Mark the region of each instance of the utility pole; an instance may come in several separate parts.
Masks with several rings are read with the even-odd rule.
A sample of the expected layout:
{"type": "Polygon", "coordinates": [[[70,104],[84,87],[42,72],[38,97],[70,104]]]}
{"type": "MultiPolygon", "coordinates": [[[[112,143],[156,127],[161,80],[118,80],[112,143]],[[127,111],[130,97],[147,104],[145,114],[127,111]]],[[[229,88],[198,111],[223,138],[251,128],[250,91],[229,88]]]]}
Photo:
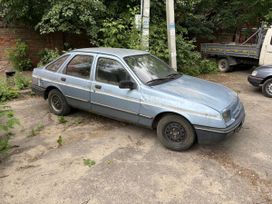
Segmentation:
{"type": "Polygon", "coordinates": [[[147,51],[149,50],[149,31],[150,13],[150,0],[141,0],[141,6],[142,24],[142,40],[141,45],[142,43],[142,48],[147,51]]]}
{"type": "Polygon", "coordinates": [[[176,55],[177,57],[176,48],[176,36],[175,21],[174,2],[174,0],[166,0],[166,5],[167,23],[168,41],[168,46],[170,58],[170,65],[173,69],[177,70],[177,64],[176,55]]]}

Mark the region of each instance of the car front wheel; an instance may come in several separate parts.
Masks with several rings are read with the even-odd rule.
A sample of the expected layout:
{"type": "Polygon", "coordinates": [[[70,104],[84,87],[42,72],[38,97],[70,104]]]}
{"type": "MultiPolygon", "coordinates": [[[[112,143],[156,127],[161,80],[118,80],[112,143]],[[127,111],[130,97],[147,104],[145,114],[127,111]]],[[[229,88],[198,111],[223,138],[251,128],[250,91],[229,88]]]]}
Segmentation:
{"type": "Polygon", "coordinates": [[[272,98],[272,79],[267,79],[269,80],[266,80],[262,87],[262,91],[265,96],[272,98]]]}
{"type": "Polygon", "coordinates": [[[164,117],[158,122],[157,129],[157,134],[160,141],[164,146],[172,150],[177,151],[183,151],[188,149],[194,144],[195,138],[195,132],[193,128],[189,122],[183,118],[177,115],[168,115],[164,117]]]}
{"type": "Polygon", "coordinates": [[[62,93],[58,90],[56,89],[54,89],[49,92],[48,99],[50,110],[53,113],[57,115],[62,116],[67,115],[70,111],[71,109],[62,93]]]}

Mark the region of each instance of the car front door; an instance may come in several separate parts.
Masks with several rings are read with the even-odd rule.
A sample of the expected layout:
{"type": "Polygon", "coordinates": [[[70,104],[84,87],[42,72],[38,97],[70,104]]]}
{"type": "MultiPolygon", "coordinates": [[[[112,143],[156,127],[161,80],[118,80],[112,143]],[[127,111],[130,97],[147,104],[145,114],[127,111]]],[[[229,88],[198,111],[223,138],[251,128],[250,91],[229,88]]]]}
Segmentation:
{"type": "Polygon", "coordinates": [[[62,73],[60,76],[60,80],[62,85],[62,91],[66,98],[69,104],[74,107],[79,107],[77,108],[81,109],[89,111],[91,110],[90,100],[91,92],[91,82],[90,77],[92,65],[94,60],[94,56],[89,54],[77,54],[72,57],[72,58],[63,69],[62,73]]]}
{"type": "Polygon", "coordinates": [[[95,75],[93,76],[93,80],[91,97],[92,111],[105,116],[133,123],[137,123],[140,106],[140,96],[139,87],[126,69],[124,65],[119,59],[113,57],[105,56],[101,55],[97,57],[95,75]],[[132,81],[136,85],[134,89],[123,89],[119,88],[119,81],[132,81]]]}

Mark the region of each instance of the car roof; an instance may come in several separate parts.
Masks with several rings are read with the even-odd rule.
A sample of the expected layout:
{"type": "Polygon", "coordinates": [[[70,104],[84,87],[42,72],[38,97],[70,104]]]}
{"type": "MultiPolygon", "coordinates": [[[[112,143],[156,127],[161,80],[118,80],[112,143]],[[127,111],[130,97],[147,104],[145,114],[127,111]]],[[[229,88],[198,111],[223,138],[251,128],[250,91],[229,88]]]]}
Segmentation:
{"type": "Polygon", "coordinates": [[[123,58],[124,57],[128,56],[137,55],[149,54],[148,52],[140,50],[127,49],[119,48],[106,48],[101,47],[97,48],[87,48],[77,49],[70,52],[77,52],[90,53],[105,54],[112,55],[123,58]]]}

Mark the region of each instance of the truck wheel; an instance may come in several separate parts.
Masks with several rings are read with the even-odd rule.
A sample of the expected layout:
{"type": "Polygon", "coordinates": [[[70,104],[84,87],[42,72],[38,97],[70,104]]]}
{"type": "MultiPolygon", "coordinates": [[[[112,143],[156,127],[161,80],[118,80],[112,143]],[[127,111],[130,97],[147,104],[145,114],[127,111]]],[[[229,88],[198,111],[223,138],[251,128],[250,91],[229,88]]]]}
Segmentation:
{"type": "Polygon", "coordinates": [[[230,64],[229,66],[229,61],[225,58],[221,59],[218,61],[218,67],[221,72],[228,72],[232,70],[230,64]]]}
{"type": "Polygon", "coordinates": [[[264,96],[272,98],[272,79],[267,79],[269,80],[266,80],[262,87],[262,91],[264,95],[264,96]]]}
{"type": "Polygon", "coordinates": [[[195,140],[195,132],[193,128],[189,122],[183,118],[179,116],[173,114],[169,114],[161,119],[158,124],[157,129],[157,134],[158,138],[160,141],[165,147],[175,151],[183,151],[189,149],[193,144],[195,140]]]}
{"type": "Polygon", "coordinates": [[[54,89],[49,92],[48,99],[50,111],[55,114],[61,116],[67,115],[70,111],[71,109],[62,93],[59,90],[55,89],[54,89]]]}

